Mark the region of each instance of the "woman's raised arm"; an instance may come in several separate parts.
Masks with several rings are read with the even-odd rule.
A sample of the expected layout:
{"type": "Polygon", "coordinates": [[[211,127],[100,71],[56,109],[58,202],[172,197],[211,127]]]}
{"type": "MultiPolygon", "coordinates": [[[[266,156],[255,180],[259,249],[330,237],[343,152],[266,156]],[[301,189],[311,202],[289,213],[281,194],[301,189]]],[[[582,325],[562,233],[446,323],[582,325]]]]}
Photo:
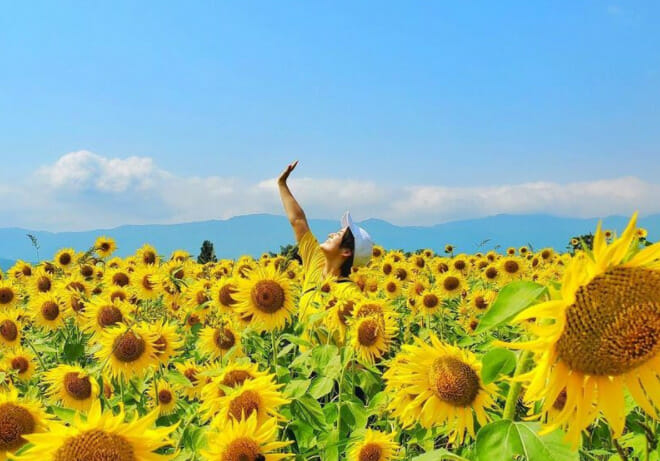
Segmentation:
{"type": "Polygon", "coordinates": [[[295,161],[287,166],[285,170],[281,174],[278,179],[278,186],[282,202],[286,213],[295,234],[296,241],[299,242],[304,235],[310,229],[304,212],[292,194],[287,184],[287,180],[291,172],[294,170],[299,161],[295,161]]]}

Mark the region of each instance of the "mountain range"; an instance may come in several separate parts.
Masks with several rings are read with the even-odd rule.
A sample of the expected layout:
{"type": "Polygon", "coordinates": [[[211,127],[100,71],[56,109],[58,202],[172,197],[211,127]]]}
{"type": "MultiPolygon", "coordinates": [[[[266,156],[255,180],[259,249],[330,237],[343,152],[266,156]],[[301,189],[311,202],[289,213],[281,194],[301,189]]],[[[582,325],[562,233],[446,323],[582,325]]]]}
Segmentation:
{"type": "MultiPolygon", "coordinates": [[[[197,256],[202,242],[207,239],[213,242],[216,254],[220,258],[235,258],[244,254],[256,256],[268,251],[278,251],[280,246],[293,242],[293,235],[285,216],[263,214],[251,214],[228,219],[164,225],[127,225],[114,228],[72,232],[52,232],[15,228],[0,228],[0,266],[4,269],[11,266],[15,260],[37,261],[37,254],[27,234],[35,235],[39,244],[39,259],[51,259],[59,248],[70,247],[83,252],[91,247],[98,236],[104,235],[114,238],[118,245],[117,256],[128,256],[145,243],[152,244],[162,254],[168,256],[174,249],[184,249],[197,256]]],[[[551,247],[559,251],[564,250],[571,237],[595,231],[598,218],[583,219],[559,217],[541,214],[527,215],[503,215],[449,222],[431,226],[398,226],[379,219],[369,219],[359,223],[369,232],[376,243],[390,249],[415,250],[421,248],[430,248],[441,253],[448,242],[454,245],[458,252],[486,251],[495,248],[517,247],[528,244],[535,248],[551,247]]],[[[319,240],[324,240],[327,234],[339,228],[339,221],[312,218],[309,225],[319,240]]],[[[655,241],[660,238],[660,213],[640,218],[638,225],[647,229],[649,240],[655,241]]],[[[628,222],[629,217],[611,216],[603,219],[603,227],[620,232],[628,222]]]]}

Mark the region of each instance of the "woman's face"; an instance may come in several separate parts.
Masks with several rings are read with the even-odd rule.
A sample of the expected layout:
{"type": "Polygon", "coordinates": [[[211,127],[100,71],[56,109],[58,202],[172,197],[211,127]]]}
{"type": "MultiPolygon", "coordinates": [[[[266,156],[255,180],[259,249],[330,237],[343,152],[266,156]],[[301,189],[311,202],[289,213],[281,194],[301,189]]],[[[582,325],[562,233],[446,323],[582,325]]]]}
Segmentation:
{"type": "Polygon", "coordinates": [[[349,227],[345,227],[335,232],[328,234],[327,240],[320,245],[321,248],[327,256],[332,256],[340,254],[342,250],[346,250],[340,247],[343,237],[349,227]]]}

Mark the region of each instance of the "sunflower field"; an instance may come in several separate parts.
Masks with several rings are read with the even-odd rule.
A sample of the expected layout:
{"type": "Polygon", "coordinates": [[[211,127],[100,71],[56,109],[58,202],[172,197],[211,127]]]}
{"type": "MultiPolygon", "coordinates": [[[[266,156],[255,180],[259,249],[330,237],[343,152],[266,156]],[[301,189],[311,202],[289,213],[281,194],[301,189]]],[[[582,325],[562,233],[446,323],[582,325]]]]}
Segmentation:
{"type": "Polygon", "coordinates": [[[148,244],[127,258],[113,256],[117,243],[101,236],[87,252],[63,248],[50,260],[32,264],[20,261],[0,277],[0,458],[27,461],[202,461],[348,460],[352,461],[519,460],[659,460],[658,411],[660,404],[660,244],[649,244],[634,216],[621,235],[598,228],[589,244],[575,240],[569,253],[525,247],[465,255],[448,245],[440,255],[429,249],[409,254],[376,246],[369,265],[354,269],[349,282],[325,278],[311,285],[305,276],[305,259],[266,255],[198,264],[183,250],[164,257],[148,244]]]}

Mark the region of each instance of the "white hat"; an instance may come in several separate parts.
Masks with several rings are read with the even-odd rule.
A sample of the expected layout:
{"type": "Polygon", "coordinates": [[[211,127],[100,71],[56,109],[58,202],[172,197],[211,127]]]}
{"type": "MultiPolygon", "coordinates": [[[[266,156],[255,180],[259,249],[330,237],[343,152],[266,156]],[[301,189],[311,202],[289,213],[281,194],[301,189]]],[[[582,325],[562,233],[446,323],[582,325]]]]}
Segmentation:
{"type": "Polygon", "coordinates": [[[366,265],[369,261],[372,255],[372,251],[374,244],[370,236],[365,229],[355,224],[351,216],[349,211],[346,211],[341,220],[342,227],[349,227],[354,237],[355,244],[354,247],[353,265],[355,266],[366,265]]]}

